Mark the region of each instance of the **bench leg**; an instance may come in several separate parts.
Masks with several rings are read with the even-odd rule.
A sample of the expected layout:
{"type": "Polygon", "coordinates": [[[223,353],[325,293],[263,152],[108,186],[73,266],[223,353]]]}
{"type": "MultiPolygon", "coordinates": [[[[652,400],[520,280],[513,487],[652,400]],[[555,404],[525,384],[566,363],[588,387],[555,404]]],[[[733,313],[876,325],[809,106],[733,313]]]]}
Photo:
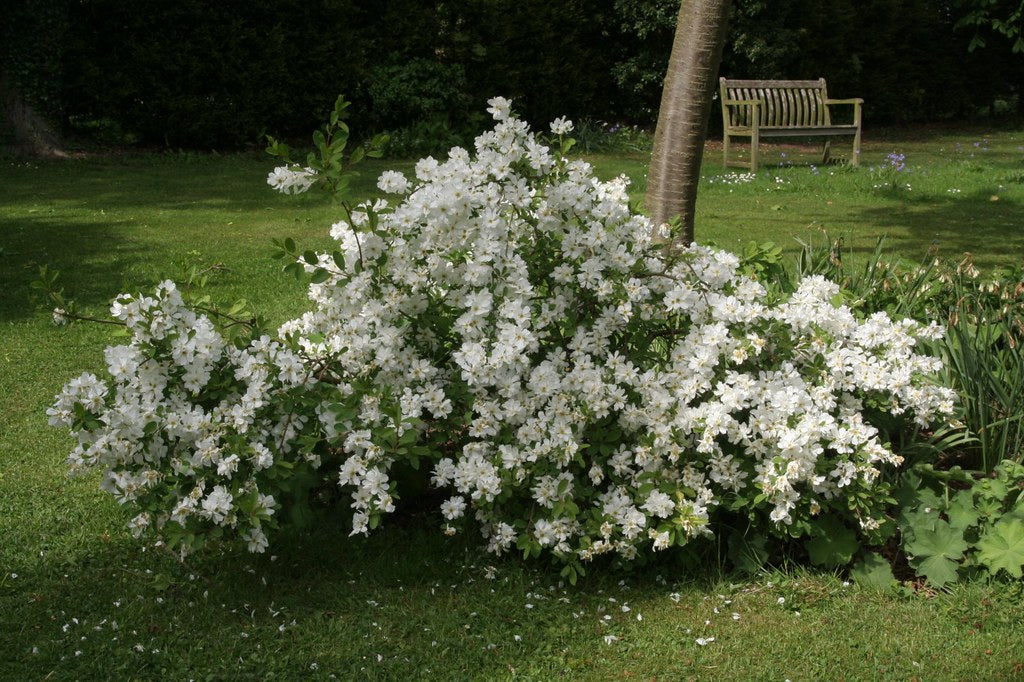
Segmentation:
{"type": "Polygon", "coordinates": [[[854,136],[853,147],[851,158],[851,164],[855,167],[859,165],[861,150],[861,130],[858,128],[854,136]]]}
{"type": "Polygon", "coordinates": [[[750,166],[751,172],[756,173],[758,168],[759,136],[756,129],[755,129],[751,139],[751,159],[750,166]]]}
{"type": "Polygon", "coordinates": [[[827,139],[823,142],[822,159],[822,165],[828,164],[830,160],[830,155],[831,141],[827,139]]]}
{"type": "Polygon", "coordinates": [[[729,164],[730,136],[726,132],[723,137],[723,167],[728,168],[729,164]]]}

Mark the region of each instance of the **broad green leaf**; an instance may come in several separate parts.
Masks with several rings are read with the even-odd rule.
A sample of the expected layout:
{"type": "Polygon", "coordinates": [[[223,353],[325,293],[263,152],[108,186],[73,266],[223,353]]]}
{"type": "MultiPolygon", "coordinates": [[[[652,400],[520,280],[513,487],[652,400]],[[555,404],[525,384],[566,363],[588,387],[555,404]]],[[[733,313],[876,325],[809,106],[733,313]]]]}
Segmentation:
{"type": "Polygon", "coordinates": [[[858,548],[856,533],[846,527],[840,522],[831,518],[823,518],[813,523],[815,536],[806,545],[811,560],[814,564],[834,566],[848,564],[858,548]]]}
{"type": "Polygon", "coordinates": [[[910,563],[920,575],[925,576],[934,586],[940,586],[957,579],[956,569],[969,544],[964,540],[962,530],[953,527],[945,521],[940,520],[935,523],[934,529],[916,528],[912,538],[904,543],[904,549],[911,557],[910,563]]]}
{"type": "Polygon", "coordinates": [[[1024,561],[1024,524],[1016,519],[1001,519],[977,544],[979,561],[991,570],[993,575],[1002,569],[1015,578],[1022,578],[1022,568],[1024,561]]]}
{"type": "Polygon", "coordinates": [[[322,153],[326,155],[326,149],[327,147],[325,138],[323,132],[319,130],[315,130],[313,134],[313,141],[315,145],[322,153]]]}
{"type": "Polygon", "coordinates": [[[910,560],[911,565],[919,575],[925,577],[932,586],[941,587],[948,583],[956,581],[958,577],[957,572],[958,563],[939,555],[934,555],[921,559],[910,560]]]}
{"type": "Polygon", "coordinates": [[[1024,465],[1018,463],[1008,459],[1004,459],[996,466],[994,470],[1000,480],[1011,482],[1018,482],[1024,479],[1024,465]]]}
{"type": "Polygon", "coordinates": [[[974,486],[974,490],[982,497],[1001,504],[1005,499],[1009,493],[1009,488],[1006,481],[998,479],[986,479],[981,481],[974,486]]]}
{"type": "Polygon", "coordinates": [[[912,541],[918,532],[925,532],[934,531],[937,524],[941,521],[938,509],[925,507],[929,510],[917,509],[906,511],[901,511],[897,517],[900,530],[904,537],[904,543],[912,541]]]}
{"type": "Polygon", "coordinates": [[[974,503],[973,490],[961,490],[955,497],[948,511],[949,522],[954,527],[963,530],[971,526],[976,525],[981,515],[974,503]]]}
{"type": "Polygon", "coordinates": [[[355,165],[359,163],[366,155],[366,150],[361,146],[355,148],[352,153],[349,160],[349,165],[355,165]]]}
{"type": "Polygon", "coordinates": [[[879,554],[873,552],[864,555],[860,560],[855,563],[850,572],[851,577],[860,585],[878,590],[887,591],[893,588],[897,583],[889,562],[879,554]]]}

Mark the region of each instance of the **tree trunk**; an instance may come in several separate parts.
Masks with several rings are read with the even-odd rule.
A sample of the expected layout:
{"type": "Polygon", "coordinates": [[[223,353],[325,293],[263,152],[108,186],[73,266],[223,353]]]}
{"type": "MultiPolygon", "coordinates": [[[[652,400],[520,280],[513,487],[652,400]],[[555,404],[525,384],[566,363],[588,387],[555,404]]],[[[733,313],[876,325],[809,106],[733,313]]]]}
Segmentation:
{"type": "Polygon", "coordinates": [[[678,238],[686,245],[694,241],[694,212],[706,131],[716,79],[723,49],[731,0],[682,0],[673,45],[663,89],[646,189],[646,207],[656,224],[663,224],[678,216],[682,231],[678,238]]]}
{"type": "Polygon", "coordinates": [[[60,137],[46,119],[37,112],[21,95],[8,74],[0,72],[0,113],[4,125],[10,129],[15,153],[38,157],[67,157],[61,147],[60,137]]]}

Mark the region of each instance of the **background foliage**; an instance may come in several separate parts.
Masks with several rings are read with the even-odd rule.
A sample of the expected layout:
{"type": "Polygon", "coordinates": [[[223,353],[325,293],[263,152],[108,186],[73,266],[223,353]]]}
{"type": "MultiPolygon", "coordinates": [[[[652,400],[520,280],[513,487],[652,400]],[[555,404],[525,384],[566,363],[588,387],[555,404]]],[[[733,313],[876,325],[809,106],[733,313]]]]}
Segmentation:
{"type": "Polygon", "coordinates": [[[62,112],[64,85],[62,75],[63,42],[68,31],[67,0],[15,0],[6,4],[0,26],[0,81],[8,79],[26,101],[30,103],[43,115],[59,119],[62,112]]]}
{"type": "MultiPolygon", "coordinates": [[[[68,130],[87,133],[106,143],[138,142],[165,147],[238,148],[259,143],[260,135],[302,136],[326,116],[336,94],[343,92],[356,104],[356,130],[392,131],[403,152],[420,153],[436,139],[463,140],[478,132],[481,123],[469,115],[496,93],[513,99],[520,114],[537,125],[558,116],[648,127],[654,123],[679,0],[568,0],[559,4],[534,0],[451,0],[443,2],[332,0],[276,0],[266,3],[153,0],[141,8],[128,0],[18,0],[1,27],[0,65],[26,98],[68,130]]],[[[976,118],[1020,109],[1024,60],[1012,51],[1014,37],[988,30],[984,47],[973,41],[979,32],[974,4],[919,0],[844,0],[823,4],[808,0],[736,0],[722,72],[733,77],[827,78],[834,96],[866,98],[866,119],[871,126],[976,118]]]]}

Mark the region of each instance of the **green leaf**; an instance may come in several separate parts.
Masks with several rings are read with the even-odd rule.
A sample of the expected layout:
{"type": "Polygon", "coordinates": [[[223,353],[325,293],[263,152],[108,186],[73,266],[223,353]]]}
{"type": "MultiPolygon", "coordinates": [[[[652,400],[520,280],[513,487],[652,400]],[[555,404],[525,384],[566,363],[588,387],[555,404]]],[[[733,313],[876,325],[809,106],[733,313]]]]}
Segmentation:
{"type": "Polygon", "coordinates": [[[888,561],[878,553],[872,552],[864,555],[860,560],[855,563],[850,572],[851,577],[860,585],[882,591],[888,591],[898,584],[888,561]]]}
{"type": "Polygon", "coordinates": [[[934,531],[936,525],[941,519],[937,508],[926,507],[922,509],[906,510],[900,512],[897,517],[900,530],[906,541],[912,540],[915,536],[917,532],[934,531]],[[929,511],[922,511],[927,508],[929,511]]]}
{"type": "Polygon", "coordinates": [[[300,501],[293,504],[289,511],[290,522],[296,527],[300,529],[309,527],[312,523],[314,519],[313,513],[308,504],[304,501],[300,501]]]}
{"type": "Polygon", "coordinates": [[[957,565],[970,545],[964,540],[962,530],[953,527],[945,521],[938,519],[933,529],[916,528],[912,539],[904,543],[904,549],[911,556],[910,563],[919,574],[927,578],[930,583],[939,587],[957,579],[957,565]]]}
{"type": "Polygon", "coordinates": [[[259,504],[259,494],[256,492],[251,492],[245,495],[236,497],[234,501],[239,510],[240,510],[247,515],[251,516],[255,514],[256,509],[259,504]]]}
{"type": "Polygon", "coordinates": [[[987,567],[994,575],[1000,570],[1005,570],[1014,578],[1022,578],[1022,566],[1024,566],[1024,524],[1016,519],[1008,519],[1004,518],[994,525],[990,531],[977,543],[979,561],[987,567]]]}
{"type": "Polygon", "coordinates": [[[813,523],[815,536],[806,545],[812,564],[835,566],[848,564],[858,548],[856,533],[845,526],[836,519],[825,517],[813,523]]]}
{"type": "Polygon", "coordinates": [[[973,490],[961,490],[954,498],[950,506],[947,514],[951,525],[957,529],[964,530],[971,526],[976,525],[981,515],[974,503],[973,490]]]}
{"type": "Polygon", "coordinates": [[[769,553],[767,549],[767,540],[763,535],[752,533],[742,534],[735,532],[730,535],[728,543],[728,556],[735,566],[746,573],[753,574],[760,572],[769,558],[769,553]]]}
{"type": "Polygon", "coordinates": [[[560,573],[560,576],[567,579],[571,585],[577,585],[577,572],[573,565],[567,565],[563,567],[560,573]]]}
{"type": "Polygon", "coordinates": [[[315,130],[313,134],[313,141],[315,146],[326,156],[326,141],[323,132],[319,130],[315,130]]]}
{"type": "Polygon", "coordinates": [[[1024,479],[1024,465],[1018,463],[1009,459],[1003,459],[994,469],[998,479],[1009,482],[1018,482],[1024,479]]]}
{"type": "Polygon", "coordinates": [[[974,490],[983,498],[1001,504],[1005,499],[1009,493],[1009,487],[1006,481],[998,479],[985,479],[974,485],[974,490]]]}

